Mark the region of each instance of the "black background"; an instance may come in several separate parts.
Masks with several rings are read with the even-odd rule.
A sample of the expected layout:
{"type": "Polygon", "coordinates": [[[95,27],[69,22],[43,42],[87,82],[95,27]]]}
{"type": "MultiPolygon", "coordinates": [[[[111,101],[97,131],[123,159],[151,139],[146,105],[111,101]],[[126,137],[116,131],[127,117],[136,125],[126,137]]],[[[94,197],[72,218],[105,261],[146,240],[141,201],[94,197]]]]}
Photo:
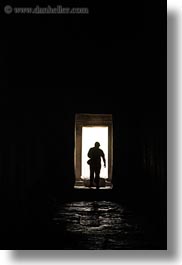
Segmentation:
{"type": "MultiPolygon", "coordinates": [[[[117,195],[117,200],[139,201],[146,210],[149,206],[158,215],[159,225],[163,230],[161,234],[164,249],[166,242],[166,142],[167,100],[166,69],[166,0],[148,2],[128,1],[120,5],[114,2],[100,4],[83,1],[60,3],[64,6],[83,6],[89,8],[89,15],[28,15],[4,14],[2,3],[1,12],[3,21],[1,35],[1,95],[0,99],[1,113],[1,159],[1,201],[2,205],[1,220],[4,236],[1,242],[2,248],[59,248],[56,242],[52,243],[48,240],[43,244],[37,245],[24,238],[22,234],[30,234],[37,231],[34,213],[37,219],[37,213],[27,210],[35,205],[46,201],[47,195],[57,196],[68,192],[71,199],[74,182],[74,113],[113,113],[114,148],[113,185],[117,195]],[[24,241],[18,241],[22,236],[24,241]]],[[[45,2],[32,3],[26,2],[26,6],[46,6],[45,2]]],[[[25,3],[6,3],[15,6],[25,6],[25,3]]]]}

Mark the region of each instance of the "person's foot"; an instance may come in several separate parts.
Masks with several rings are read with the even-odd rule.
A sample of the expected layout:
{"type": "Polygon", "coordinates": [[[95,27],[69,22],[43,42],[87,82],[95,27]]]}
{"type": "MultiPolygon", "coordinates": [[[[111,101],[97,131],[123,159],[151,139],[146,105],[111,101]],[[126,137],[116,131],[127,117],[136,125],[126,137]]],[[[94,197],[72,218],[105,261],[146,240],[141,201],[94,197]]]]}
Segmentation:
{"type": "Polygon", "coordinates": [[[93,187],[94,186],[92,182],[91,182],[89,186],[89,187],[93,187]]]}

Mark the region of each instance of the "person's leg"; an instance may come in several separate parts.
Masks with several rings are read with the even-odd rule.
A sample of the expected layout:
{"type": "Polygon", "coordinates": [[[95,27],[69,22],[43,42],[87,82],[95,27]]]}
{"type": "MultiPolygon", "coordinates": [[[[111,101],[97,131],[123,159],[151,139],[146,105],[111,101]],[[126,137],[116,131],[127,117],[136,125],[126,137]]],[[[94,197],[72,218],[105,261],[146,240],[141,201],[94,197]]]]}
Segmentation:
{"type": "Polygon", "coordinates": [[[101,167],[99,164],[95,169],[95,179],[96,187],[99,188],[100,175],[100,171],[101,167]]]}
{"type": "Polygon", "coordinates": [[[93,166],[90,165],[90,186],[93,186],[94,178],[94,170],[93,166]]]}

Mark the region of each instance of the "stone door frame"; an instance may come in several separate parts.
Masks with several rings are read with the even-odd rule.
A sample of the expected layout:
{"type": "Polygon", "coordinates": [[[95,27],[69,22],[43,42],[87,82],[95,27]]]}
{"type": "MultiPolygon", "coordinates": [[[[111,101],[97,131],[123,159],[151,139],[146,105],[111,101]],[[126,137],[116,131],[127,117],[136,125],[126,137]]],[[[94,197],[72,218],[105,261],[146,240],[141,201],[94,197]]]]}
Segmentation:
{"type": "Polygon", "coordinates": [[[81,173],[82,145],[82,127],[89,127],[100,126],[98,127],[107,126],[108,128],[108,181],[111,182],[112,178],[113,158],[113,129],[112,114],[88,114],[78,113],[80,114],[75,114],[75,141],[74,158],[74,162],[75,178],[76,182],[82,181],[81,180],[81,173]]]}

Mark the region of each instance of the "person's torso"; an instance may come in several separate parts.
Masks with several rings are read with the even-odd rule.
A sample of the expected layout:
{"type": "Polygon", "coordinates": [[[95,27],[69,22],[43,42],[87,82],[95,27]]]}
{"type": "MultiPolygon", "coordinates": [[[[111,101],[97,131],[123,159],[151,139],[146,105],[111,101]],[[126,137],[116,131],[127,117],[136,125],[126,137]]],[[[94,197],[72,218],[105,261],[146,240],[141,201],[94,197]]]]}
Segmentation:
{"type": "Polygon", "coordinates": [[[96,148],[92,148],[91,151],[91,158],[93,162],[100,162],[101,161],[102,151],[101,149],[96,148]]]}

